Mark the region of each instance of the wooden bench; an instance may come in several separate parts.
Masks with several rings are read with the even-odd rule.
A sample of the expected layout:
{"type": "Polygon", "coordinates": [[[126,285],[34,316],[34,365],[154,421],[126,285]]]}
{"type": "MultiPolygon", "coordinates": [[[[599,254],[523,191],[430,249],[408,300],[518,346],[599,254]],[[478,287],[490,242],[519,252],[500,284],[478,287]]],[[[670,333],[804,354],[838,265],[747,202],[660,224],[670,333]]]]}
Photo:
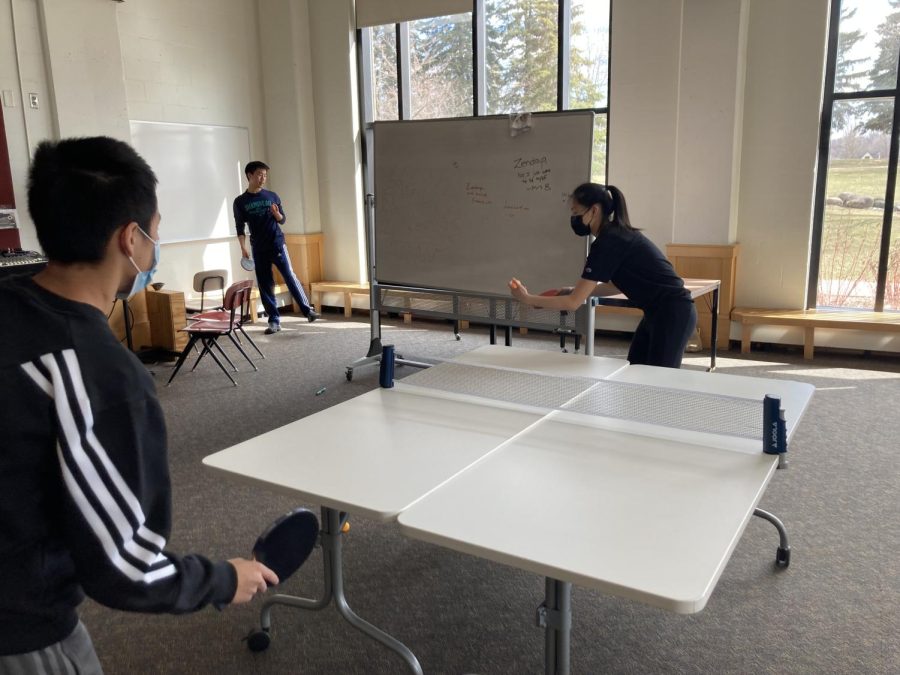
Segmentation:
{"type": "Polygon", "coordinates": [[[343,293],[344,297],[344,316],[349,318],[352,314],[352,295],[369,295],[369,283],[362,283],[338,281],[321,281],[311,283],[310,288],[313,304],[320,308],[322,293],[330,292],[343,293]]]}
{"type": "MultiPolygon", "coordinates": [[[[257,311],[259,307],[260,301],[259,291],[255,284],[251,291],[251,295],[250,302],[251,310],[249,318],[249,323],[255,323],[258,319],[257,311]]],[[[273,291],[276,296],[280,294],[289,292],[287,285],[283,284],[275,284],[273,291]]],[[[299,312],[299,307],[291,297],[290,307],[292,311],[299,312]]]]}
{"type": "Polygon", "coordinates": [[[731,314],[731,320],[741,323],[741,353],[746,354],[750,352],[752,325],[782,325],[802,327],[804,332],[804,358],[813,359],[815,328],[848,329],[887,332],[900,332],[900,313],[834,309],[789,310],[749,308],[734,308],[731,314]]]}

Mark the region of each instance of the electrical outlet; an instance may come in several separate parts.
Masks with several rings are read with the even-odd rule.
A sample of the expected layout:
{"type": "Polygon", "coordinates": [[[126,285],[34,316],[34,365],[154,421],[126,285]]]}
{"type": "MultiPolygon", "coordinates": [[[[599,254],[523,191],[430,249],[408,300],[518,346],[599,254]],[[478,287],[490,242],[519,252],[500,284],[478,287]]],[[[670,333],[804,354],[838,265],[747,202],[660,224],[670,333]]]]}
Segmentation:
{"type": "Polygon", "coordinates": [[[29,93],[28,96],[31,109],[39,109],[39,97],[37,93],[29,93]]]}

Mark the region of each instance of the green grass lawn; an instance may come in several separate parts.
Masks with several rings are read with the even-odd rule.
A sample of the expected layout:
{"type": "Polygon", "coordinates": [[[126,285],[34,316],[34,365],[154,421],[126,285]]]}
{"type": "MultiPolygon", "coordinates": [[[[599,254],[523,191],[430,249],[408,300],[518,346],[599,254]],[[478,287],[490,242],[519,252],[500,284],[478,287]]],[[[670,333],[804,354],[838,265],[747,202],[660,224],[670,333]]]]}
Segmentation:
{"type": "MultiPolygon", "coordinates": [[[[884,213],[882,209],[857,209],[840,206],[825,206],[819,276],[819,304],[839,305],[858,304],[844,297],[858,293],[863,284],[873,284],[876,280],[884,213]],[[831,280],[844,281],[839,292],[836,285],[827,283],[831,280]],[[856,292],[851,288],[856,283],[856,292]]],[[[887,180],[887,160],[835,160],[830,163],[826,193],[826,197],[836,197],[841,193],[851,193],[876,199],[884,199],[887,180]]],[[[889,261],[888,286],[897,288],[896,280],[900,273],[900,213],[895,213],[892,229],[892,254],[889,261]]]]}
{"type": "Polygon", "coordinates": [[[836,196],[843,192],[848,192],[869,197],[884,199],[887,179],[887,160],[834,160],[830,162],[829,167],[826,196],[836,196]]]}

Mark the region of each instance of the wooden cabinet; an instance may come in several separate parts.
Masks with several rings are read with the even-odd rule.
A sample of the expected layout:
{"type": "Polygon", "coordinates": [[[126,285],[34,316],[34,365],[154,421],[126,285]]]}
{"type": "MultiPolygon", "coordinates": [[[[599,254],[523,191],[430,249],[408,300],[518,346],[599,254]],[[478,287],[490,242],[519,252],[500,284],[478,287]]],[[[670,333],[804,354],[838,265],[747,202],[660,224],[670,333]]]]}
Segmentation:
{"type": "Polygon", "coordinates": [[[132,335],[132,350],[137,351],[150,346],[151,338],[145,290],[137,293],[127,301],[127,312],[125,308],[125,304],[121,301],[116,301],[109,315],[108,320],[110,328],[123,344],[126,344],[125,318],[127,313],[132,335]]]}
{"type": "MultiPolygon", "coordinates": [[[[734,305],[737,256],[739,251],[739,244],[715,245],[693,244],[668,244],[666,254],[678,274],[683,278],[720,279],[717,348],[727,350],[729,346],[730,316],[734,305]]],[[[710,306],[706,299],[712,296],[705,296],[697,301],[698,322],[704,346],[708,346],[710,339],[710,306]]]]}
{"type": "Polygon", "coordinates": [[[179,330],[187,324],[186,317],[184,292],[162,289],[157,291],[150,288],[145,290],[147,312],[150,326],[150,341],[152,347],[167,350],[171,352],[181,352],[187,344],[188,338],[186,333],[179,330]]]}
{"type": "MultiPolygon", "coordinates": [[[[309,291],[309,284],[324,280],[324,261],[323,238],[322,233],[308,234],[291,234],[285,233],[285,244],[289,254],[294,272],[307,291],[309,291]]],[[[277,285],[281,285],[285,282],[276,269],[275,274],[275,281],[277,285]]]]}

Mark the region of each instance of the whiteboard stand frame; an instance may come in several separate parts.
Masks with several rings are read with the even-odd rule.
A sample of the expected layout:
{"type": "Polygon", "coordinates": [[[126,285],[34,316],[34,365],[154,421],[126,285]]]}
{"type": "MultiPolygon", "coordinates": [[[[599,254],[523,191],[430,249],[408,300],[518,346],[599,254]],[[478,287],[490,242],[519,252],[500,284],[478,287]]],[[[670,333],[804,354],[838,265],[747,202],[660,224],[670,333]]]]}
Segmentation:
{"type": "MultiPolygon", "coordinates": [[[[592,357],[594,353],[595,310],[596,303],[592,297],[569,317],[568,313],[545,310],[532,311],[538,315],[532,318],[520,318],[518,311],[519,303],[511,296],[458,290],[415,287],[410,285],[382,284],[378,282],[374,251],[374,195],[368,194],[366,198],[366,243],[370,289],[370,345],[366,355],[345,366],[345,376],[348,381],[352,380],[354,370],[369,365],[380,364],[382,353],[380,311],[400,311],[399,307],[385,303],[384,298],[392,292],[422,294],[446,299],[447,308],[415,309],[416,313],[428,317],[453,320],[456,327],[461,320],[489,323],[494,330],[496,326],[533,328],[537,330],[545,330],[561,335],[575,334],[584,336],[584,354],[592,357]],[[490,316],[465,312],[463,300],[473,300],[485,302],[490,308],[490,316]],[[497,317],[498,312],[505,317],[497,317]]],[[[425,368],[432,364],[410,360],[397,355],[394,364],[425,368]]],[[[506,341],[509,347],[509,333],[506,341]]]]}
{"type": "MultiPolygon", "coordinates": [[[[375,278],[374,233],[374,208],[375,198],[373,194],[368,193],[365,198],[366,228],[366,248],[368,267],[368,276],[370,287],[370,343],[366,356],[360,358],[345,367],[346,380],[351,381],[354,369],[368,365],[381,364],[383,346],[381,340],[379,295],[375,278]]],[[[408,365],[420,368],[429,368],[431,364],[404,359],[401,355],[395,355],[395,365],[408,365]]]]}
{"type": "MultiPolygon", "coordinates": [[[[454,333],[459,340],[459,323],[464,320],[491,326],[492,344],[495,340],[496,326],[505,326],[508,345],[511,340],[511,327],[522,327],[548,331],[560,335],[581,335],[585,337],[584,353],[591,357],[594,351],[595,302],[590,300],[573,312],[557,312],[527,308],[509,295],[495,292],[462,290],[451,287],[463,282],[458,278],[453,284],[424,278],[417,284],[409,284],[409,277],[381,284],[378,280],[376,248],[375,194],[369,193],[365,195],[366,245],[370,291],[370,342],[367,354],[344,367],[347,381],[352,380],[354,368],[380,363],[382,350],[380,316],[381,311],[396,312],[407,312],[411,310],[409,294],[428,298],[424,307],[413,308],[415,314],[432,318],[447,319],[454,322],[454,333]],[[402,298],[405,292],[409,304],[391,304],[388,300],[402,298]],[[480,309],[471,311],[477,305],[480,309]]],[[[540,118],[566,118],[567,123],[586,125],[586,148],[592,148],[594,116],[589,111],[539,113],[540,118]]],[[[445,123],[483,124],[501,121],[505,124],[509,117],[499,115],[468,120],[423,120],[415,123],[429,125],[445,123]]],[[[426,367],[430,365],[397,357],[396,364],[426,367]]],[[[587,151],[584,180],[589,180],[591,155],[587,151]]],[[[398,273],[396,269],[385,271],[390,277],[398,273]]],[[[396,122],[383,122],[378,124],[393,126],[396,122]]],[[[567,183],[577,184],[574,178],[567,183]]]]}

